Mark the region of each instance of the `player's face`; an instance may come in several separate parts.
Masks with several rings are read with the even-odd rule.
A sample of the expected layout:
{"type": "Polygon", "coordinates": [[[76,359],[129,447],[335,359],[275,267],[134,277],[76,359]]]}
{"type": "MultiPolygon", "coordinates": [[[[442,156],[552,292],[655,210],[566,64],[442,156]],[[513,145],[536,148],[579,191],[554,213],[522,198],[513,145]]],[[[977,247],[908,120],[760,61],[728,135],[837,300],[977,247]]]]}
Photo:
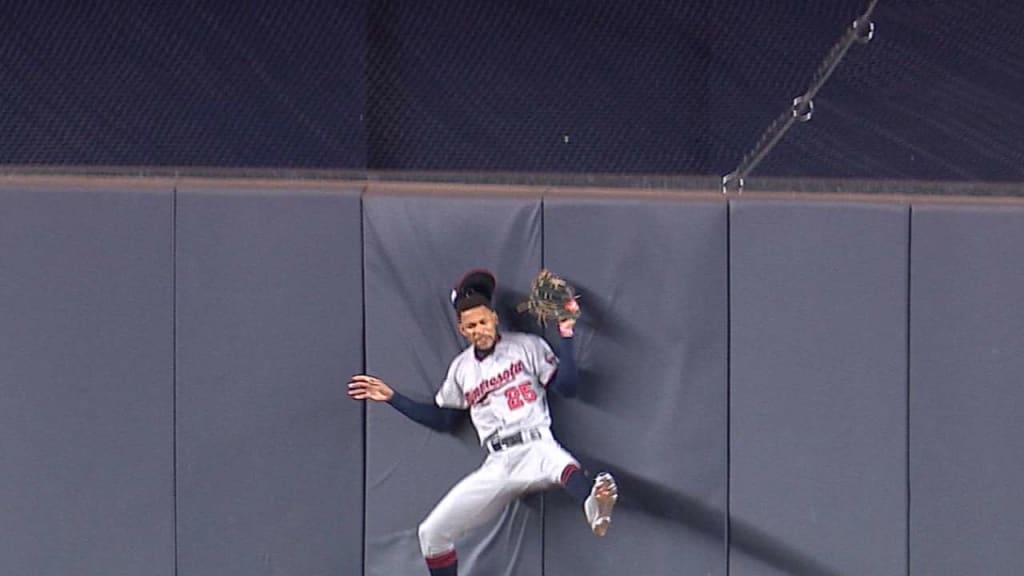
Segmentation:
{"type": "Polygon", "coordinates": [[[460,322],[459,327],[460,333],[472,343],[474,347],[480,350],[489,350],[494,346],[497,336],[497,323],[498,319],[496,313],[485,306],[479,306],[462,312],[460,316],[460,322]]]}

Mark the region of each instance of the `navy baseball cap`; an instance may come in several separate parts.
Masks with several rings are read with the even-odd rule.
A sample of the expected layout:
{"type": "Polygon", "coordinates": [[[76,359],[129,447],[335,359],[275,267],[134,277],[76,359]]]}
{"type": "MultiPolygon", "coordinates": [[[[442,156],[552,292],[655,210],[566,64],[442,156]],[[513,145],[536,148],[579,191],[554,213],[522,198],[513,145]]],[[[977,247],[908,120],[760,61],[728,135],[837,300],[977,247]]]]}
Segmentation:
{"type": "Polygon", "coordinates": [[[485,306],[490,307],[496,284],[495,276],[490,271],[483,269],[474,269],[464,274],[456,284],[451,294],[451,301],[456,311],[461,312],[479,306],[485,306]]]}

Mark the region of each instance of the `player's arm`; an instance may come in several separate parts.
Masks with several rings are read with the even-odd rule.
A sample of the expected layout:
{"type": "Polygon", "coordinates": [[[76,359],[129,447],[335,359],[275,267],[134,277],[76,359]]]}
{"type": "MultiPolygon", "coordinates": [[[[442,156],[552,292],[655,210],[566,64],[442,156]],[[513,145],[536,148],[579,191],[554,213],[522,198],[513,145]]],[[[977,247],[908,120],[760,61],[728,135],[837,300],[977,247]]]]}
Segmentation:
{"type": "Polygon", "coordinates": [[[348,395],[355,400],[370,400],[388,403],[407,417],[416,422],[438,431],[447,432],[455,431],[467,411],[457,409],[445,408],[429,403],[416,402],[396,391],[380,379],[367,375],[355,375],[348,384],[348,395]]]}
{"type": "Polygon", "coordinates": [[[579,379],[574,350],[573,339],[575,319],[565,319],[559,322],[559,331],[560,335],[557,354],[559,360],[557,370],[548,387],[563,397],[576,397],[579,379]]]}

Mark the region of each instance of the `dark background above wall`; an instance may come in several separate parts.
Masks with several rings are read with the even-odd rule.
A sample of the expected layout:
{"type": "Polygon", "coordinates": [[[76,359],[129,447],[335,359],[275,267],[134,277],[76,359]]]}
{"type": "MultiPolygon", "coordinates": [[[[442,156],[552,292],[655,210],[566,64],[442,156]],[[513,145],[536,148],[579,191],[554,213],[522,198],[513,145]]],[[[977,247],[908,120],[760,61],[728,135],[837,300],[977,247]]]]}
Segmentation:
{"type": "MultiPolygon", "coordinates": [[[[734,169],[767,127],[804,90],[831,47],[869,3],[865,0],[771,0],[510,2],[375,0],[232,5],[220,2],[120,4],[47,0],[31,3],[6,2],[0,20],[0,166],[121,166],[348,170],[720,176],[734,169]]],[[[889,179],[952,182],[1018,182],[1024,175],[1024,111],[1017,96],[1024,91],[1024,5],[1013,0],[881,0],[874,14],[876,37],[867,45],[855,45],[815,101],[815,119],[792,129],[754,174],[760,177],[889,179]]]]}

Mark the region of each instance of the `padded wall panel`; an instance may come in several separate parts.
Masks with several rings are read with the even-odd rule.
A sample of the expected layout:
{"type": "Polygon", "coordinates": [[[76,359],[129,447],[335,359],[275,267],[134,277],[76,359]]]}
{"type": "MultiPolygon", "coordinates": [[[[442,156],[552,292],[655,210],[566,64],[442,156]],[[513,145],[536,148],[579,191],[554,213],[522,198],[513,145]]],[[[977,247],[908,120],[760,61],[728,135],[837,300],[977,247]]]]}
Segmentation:
{"type": "Polygon", "coordinates": [[[363,507],[362,409],[344,396],[344,381],[362,366],[360,197],[358,190],[272,189],[237,190],[193,187],[179,190],[177,205],[177,463],[179,574],[191,576],[306,574],[357,574],[362,568],[361,551],[363,507]]]}
{"type": "Polygon", "coordinates": [[[545,199],[545,265],[578,286],[583,314],[575,341],[582,380],[578,398],[552,400],[557,437],[593,472],[608,468],[616,477],[622,494],[610,531],[604,539],[593,537],[578,506],[564,493],[546,498],[545,575],[550,576],[641,574],[648,576],[687,574],[724,575],[727,438],[727,205],[723,202],[697,202],[668,197],[622,198],[549,197],[545,199]]]}
{"type": "Polygon", "coordinates": [[[731,251],[730,574],[734,576],[789,574],[826,575],[892,575],[906,572],[906,387],[907,357],[908,207],[900,206],[756,201],[733,202],[730,223],[731,251]]]}
{"type": "MultiPolygon", "coordinates": [[[[457,333],[454,313],[449,299],[452,286],[466,270],[479,267],[491,268],[499,280],[495,303],[505,326],[519,327],[514,309],[541,264],[540,197],[455,195],[407,196],[371,192],[364,199],[367,369],[415,400],[431,402],[454,356],[467,345],[457,333]]],[[[427,573],[419,548],[416,527],[454,483],[483,463],[485,454],[468,422],[457,435],[435,433],[411,421],[386,404],[372,404],[367,407],[367,576],[427,573]]],[[[457,546],[461,573],[500,576],[536,576],[541,570],[541,499],[535,496],[511,506],[499,520],[468,535],[457,546]]]]}
{"type": "Polygon", "coordinates": [[[170,576],[174,574],[172,271],[172,190],[169,185],[128,188],[20,186],[8,184],[0,187],[0,526],[0,574],[42,576],[140,574],[170,576]]]}
{"type": "Polygon", "coordinates": [[[1024,498],[1020,489],[1024,482],[1024,365],[1024,312],[1020,306],[1024,289],[1024,210],[1018,207],[914,206],[912,223],[911,292],[910,478],[912,499],[910,521],[911,574],[934,576],[970,574],[1024,574],[1024,498]]]}

